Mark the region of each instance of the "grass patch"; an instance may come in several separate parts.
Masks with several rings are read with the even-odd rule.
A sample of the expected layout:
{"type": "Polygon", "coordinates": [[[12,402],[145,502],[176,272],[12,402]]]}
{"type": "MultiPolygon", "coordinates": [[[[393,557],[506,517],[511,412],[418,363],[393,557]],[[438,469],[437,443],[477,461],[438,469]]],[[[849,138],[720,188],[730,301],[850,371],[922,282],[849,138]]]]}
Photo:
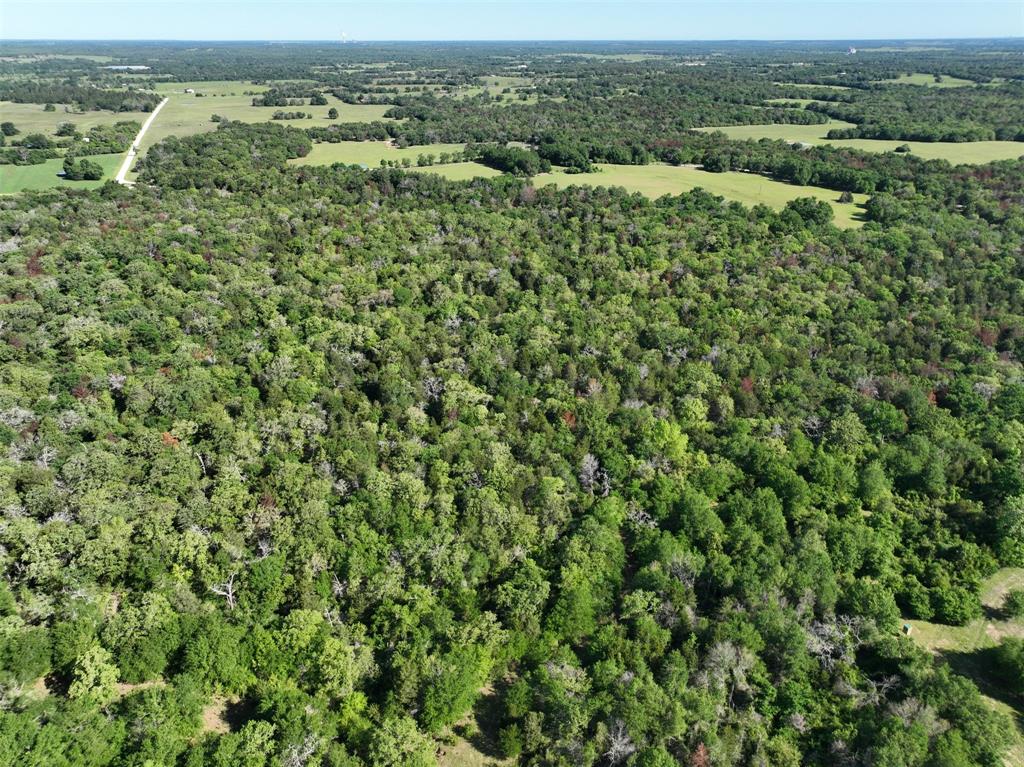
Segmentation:
{"type": "Polygon", "coordinates": [[[906,621],[913,626],[912,637],[922,646],[931,652],[956,651],[971,651],[993,647],[1004,637],[1024,638],[1024,619],[1003,619],[1001,609],[1006,593],[1012,589],[1024,589],[1024,568],[1003,568],[986,581],[981,592],[981,599],[986,615],[966,626],[950,626],[915,620],[906,621]]]}
{"type": "Polygon", "coordinates": [[[108,63],[114,61],[113,57],[101,55],[77,54],[20,54],[13,56],[8,56],[0,57],[0,61],[18,63],[26,63],[51,59],[62,60],[74,60],[79,59],[88,60],[99,63],[108,63]]]}
{"type": "Polygon", "coordinates": [[[744,125],[697,129],[706,132],[719,131],[734,139],[756,139],[764,138],[806,143],[814,145],[829,144],[872,152],[887,152],[905,144],[911,148],[911,153],[926,160],[941,159],[954,164],[983,164],[999,160],[1016,159],[1024,154],[1024,142],[996,141],[962,142],[925,142],[865,139],[826,139],[826,135],[830,129],[853,127],[851,123],[840,121],[832,121],[825,124],[804,125],[786,124],[744,125]]]}
{"type": "MultiPolygon", "coordinates": [[[[386,119],[383,114],[391,107],[387,105],[354,105],[345,103],[331,96],[327,96],[328,104],[323,106],[271,107],[252,107],[252,96],[242,95],[242,91],[253,86],[224,80],[224,87],[237,86],[236,95],[206,96],[173,92],[166,93],[169,100],[143,138],[139,155],[144,155],[148,148],[170,136],[187,136],[214,130],[219,125],[209,120],[214,113],[228,120],[235,120],[249,123],[270,122],[274,112],[281,110],[311,112],[315,116],[307,119],[279,121],[283,124],[298,128],[325,127],[335,122],[369,122],[386,119]],[[338,120],[330,120],[327,115],[331,107],[339,111],[338,120]]],[[[202,83],[173,83],[174,88],[181,89],[202,83]]],[[[135,179],[134,173],[130,173],[128,179],[135,179]]]]}
{"type": "Polygon", "coordinates": [[[436,165],[424,167],[413,167],[409,169],[417,172],[434,173],[454,181],[459,181],[482,177],[491,177],[501,175],[500,171],[494,169],[476,162],[459,162],[442,165],[436,165]]]}
{"type": "MultiPolygon", "coordinates": [[[[337,163],[363,165],[371,169],[380,167],[381,160],[400,160],[407,158],[414,163],[420,154],[433,154],[461,152],[465,146],[460,144],[441,144],[396,148],[385,142],[359,142],[317,143],[306,157],[288,161],[296,165],[328,165],[337,163]]],[[[501,175],[499,171],[475,162],[454,162],[421,167],[414,164],[407,170],[441,175],[450,180],[459,181],[501,175]]]]}
{"type": "Polygon", "coordinates": [[[0,194],[11,194],[26,190],[39,190],[57,187],[64,188],[86,189],[99,187],[115,175],[124,155],[120,154],[91,155],[87,159],[98,163],[104,169],[104,179],[96,181],[73,181],[65,180],[57,175],[63,168],[63,158],[56,158],[37,165],[27,165],[23,166],[7,165],[0,166],[0,194]]]}
{"type": "Polygon", "coordinates": [[[184,94],[185,89],[191,89],[209,96],[243,95],[246,91],[263,93],[270,88],[266,85],[258,85],[245,81],[220,80],[216,81],[159,82],[153,83],[151,89],[164,95],[170,95],[175,93],[184,94]]]}
{"type": "MultiPolygon", "coordinates": [[[[407,158],[414,163],[420,154],[432,154],[436,156],[443,152],[462,152],[465,148],[463,144],[436,144],[397,148],[387,142],[373,141],[350,141],[333,143],[324,142],[314,144],[312,150],[306,157],[290,160],[292,164],[307,165],[328,165],[336,163],[355,164],[362,164],[372,168],[379,167],[381,160],[400,160],[407,158]]],[[[474,163],[457,163],[468,165],[477,165],[474,163]]]]}
{"type": "Polygon", "coordinates": [[[26,104],[7,102],[0,102],[0,120],[13,122],[22,133],[18,136],[13,137],[15,140],[31,133],[54,134],[58,125],[64,122],[73,122],[82,133],[93,127],[101,125],[112,125],[118,122],[133,120],[143,124],[149,113],[143,112],[115,112],[102,110],[79,112],[75,112],[73,106],[57,104],[54,112],[45,112],[43,104],[26,104]]]}
{"type": "Polygon", "coordinates": [[[533,80],[527,77],[500,75],[491,75],[478,78],[478,82],[481,86],[492,89],[501,89],[507,87],[515,88],[518,87],[528,87],[533,85],[533,80]]]}
{"type": "Polygon", "coordinates": [[[776,82],[775,85],[794,87],[804,89],[846,90],[851,90],[850,86],[845,86],[829,84],[805,83],[783,82],[776,82]]]}
{"type": "Polygon", "coordinates": [[[801,107],[805,107],[809,104],[818,103],[824,103],[819,100],[804,98],[772,98],[770,99],[765,99],[763,103],[776,105],[785,104],[797,104],[801,107]]]}
{"type": "Polygon", "coordinates": [[[1006,593],[1011,589],[1024,588],[1024,568],[1004,568],[987,580],[982,588],[981,597],[985,612],[984,616],[965,626],[950,626],[917,620],[906,621],[912,628],[910,637],[923,648],[947,661],[953,670],[972,679],[981,690],[986,701],[992,708],[1006,713],[1016,723],[1014,744],[1006,759],[1007,766],[1024,764],[1024,696],[1014,696],[996,683],[988,654],[1004,637],[1024,637],[1024,619],[1007,619],[1001,610],[1006,593]]]}
{"type": "Polygon", "coordinates": [[[669,54],[653,53],[626,53],[620,54],[598,53],[566,52],[564,53],[549,54],[547,58],[562,57],[567,57],[584,58],[625,62],[634,63],[653,60],[662,60],[669,54]]]}
{"type": "Polygon", "coordinates": [[[909,74],[904,74],[896,78],[879,81],[878,82],[891,84],[910,85],[945,88],[971,86],[976,84],[973,81],[955,77],[947,76],[941,76],[941,81],[936,81],[935,75],[923,73],[913,73],[909,74]]]}
{"type": "MultiPolygon", "coordinates": [[[[755,174],[734,172],[726,173],[709,173],[690,166],[675,166],[652,164],[643,166],[613,165],[600,165],[601,172],[586,174],[573,174],[557,171],[536,176],[534,181],[538,186],[552,184],[565,187],[572,185],[619,186],[655,199],[666,194],[677,194],[701,187],[714,194],[752,206],[761,202],[779,210],[791,199],[808,196],[827,201],[834,207],[836,225],[844,228],[860,225],[862,209],[867,195],[854,195],[855,202],[851,204],[838,204],[839,192],[816,187],[790,185],[755,174]]],[[[456,144],[437,144],[396,149],[385,142],[340,142],[315,144],[309,155],[288,162],[295,165],[360,164],[373,168],[378,167],[382,159],[399,160],[407,156],[413,163],[420,154],[462,151],[463,146],[456,144]]],[[[500,175],[498,171],[474,162],[460,162],[450,164],[408,168],[413,171],[438,173],[452,180],[463,180],[500,175]]]]}
{"type": "Polygon", "coordinates": [[[711,173],[692,166],[676,166],[654,164],[641,166],[621,165],[600,165],[601,172],[592,174],[568,174],[561,171],[538,175],[534,181],[538,184],[612,186],[619,186],[655,199],[666,194],[678,194],[700,187],[713,194],[748,205],[764,204],[779,210],[790,200],[800,197],[811,197],[828,202],[833,207],[835,224],[844,229],[862,224],[862,205],[867,201],[867,195],[854,195],[854,204],[839,204],[839,192],[816,187],[792,185],[773,180],[757,174],[737,172],[711,173]]]}
{"type": "Polygon", "coordinates": [[[481,690],[481,695],[471,712],[452,728],[450,736],[444,739],[445,743],[439,747],[437,755],[439,767],[511,767],[517,760],[501,757],[497,734],[501,716],[501,704],[492,687],[486,687],[481,690]]]}

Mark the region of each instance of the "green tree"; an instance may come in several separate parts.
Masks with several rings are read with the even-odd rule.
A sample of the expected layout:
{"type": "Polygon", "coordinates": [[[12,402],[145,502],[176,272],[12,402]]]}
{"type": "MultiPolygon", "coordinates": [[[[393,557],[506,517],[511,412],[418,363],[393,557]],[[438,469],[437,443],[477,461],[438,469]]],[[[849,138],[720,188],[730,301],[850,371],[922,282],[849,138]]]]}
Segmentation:
{"type": "Polygon", "coordinates": [[[382,767],[433,767],[437,764],[434,754],[434,745],[430,739],[418,731],[415,722],[407,717],[390,717],[385,719],[375,731],[370,742],[369,752],[370,763],[382,767]]]}
{"type": "Polygon", "coordinates": [[[117,698],[117,683],[119,672],[117,668],[112,662],[112,657],[109,652],[97,643],[86,650],[76,663],[73,674],[73,680],[68,690],[69,698],[89,701],[99,706],[106,706],[117,698]]]}
{"type": "Polygon", "coordinates": [[[1024,617],[1024,589],[1012,589],[1004,596],[1003,610],[1006,615],[1011,618],[1019,618],[1024,617]]]}

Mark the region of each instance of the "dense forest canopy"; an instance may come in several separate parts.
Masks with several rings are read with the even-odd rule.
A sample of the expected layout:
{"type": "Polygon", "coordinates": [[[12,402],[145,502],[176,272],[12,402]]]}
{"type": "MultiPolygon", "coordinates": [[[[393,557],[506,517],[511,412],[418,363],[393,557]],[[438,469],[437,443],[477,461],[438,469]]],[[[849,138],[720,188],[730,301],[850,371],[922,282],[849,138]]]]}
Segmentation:
{"type": "MultiPolygon", "coordinates": [[[[779,114],[819,122],[821,110],[750,106],[752,99],[801,98],[776,73],[795,48],[666,46],[669,57],[726,57],[719,92],[713,68],[591,58],[628,52],[617,46],[212,46],[212,52],[142,44],[76,46],[73,53],[151,64],[149,78],[278,79],[267,107],[321,92],[371,96],[378,84],[343,67],[368,62],[401,81],[412,66],[461,84],[527,59],[549,95],[503,106],[483,94],[458,99],[414,91],[393,107],[403,123],[365,123],[413,144],[452,140],[503,176],[460,182],[387,168],[289,166],[327,134],[282,124],[220,121],[216,130],[159,142],[139,161],[137,185],[25,193],[0,199],[0,765],[256,767],[450,765],[471,745],[491,762],[511,765],[1000,767],[1011,756],[1016,724],[977,689],[1021,710],[1024,652],[1017,637],[957,662],[928,653],[906,629],[908,619],[940,627],[979,626],[985,579],[1024,562],[1024,160],[969,166],[847,149],[736,141],[688,129],[779,114]],[[535,186],[529,178],[552,164],[582,168],[609,162],[699,161],[870,194],[863,229],[837,230],[828,203],[801,197],[779,211],[730,203],[701,190],[650,200],[615,188],[535,186]]],[[[1017,120],[1020,87],[995,44],[976,43],[939,71],[943,57],[922,52],[910,66],[996,84],[934,90],[966,105],[941,119],[1017,120]]],[[[905,60],[883,53],[841,81],[857,93],[828,107],[870,111],[897,92],[869,84],[907,71],[905,60]]],[[[121,76],[80,57],[1,65],[42,81],[70,76],[120,89],[121,76]]],[[[854,64],[833,46],[806,45],[807,85],[854,64]]],[[[96,142],[130,140],[129,126],[95,131],[96,142]]]]}

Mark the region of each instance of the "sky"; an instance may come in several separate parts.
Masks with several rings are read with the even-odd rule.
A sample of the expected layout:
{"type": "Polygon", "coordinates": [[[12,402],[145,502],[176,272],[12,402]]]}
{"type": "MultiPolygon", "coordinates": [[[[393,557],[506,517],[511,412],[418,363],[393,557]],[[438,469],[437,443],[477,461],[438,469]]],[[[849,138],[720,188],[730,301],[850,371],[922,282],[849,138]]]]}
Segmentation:
{"type": "Polygon", "coordinates": [[[810,40],[917,39],[1024,36],[1024,0],[814,0],[667,0],[644,2],[577,0],[479,0],[475,2],[432,0],[340,0],[313,2],[305,0],[131,0],[0,0],[0,39],[341,40],[377,40],[810,40]]]}

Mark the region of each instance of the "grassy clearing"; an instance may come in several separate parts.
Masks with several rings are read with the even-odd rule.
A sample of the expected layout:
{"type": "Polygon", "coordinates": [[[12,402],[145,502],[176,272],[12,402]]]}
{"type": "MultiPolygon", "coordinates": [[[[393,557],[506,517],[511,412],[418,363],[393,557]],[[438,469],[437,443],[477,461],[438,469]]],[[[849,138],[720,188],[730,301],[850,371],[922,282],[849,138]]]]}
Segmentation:
{"type": "Polygon", "coordinates": [[[221,735],[229,732],[231,728],[228,718],[229,707],[238,703],[238,699],[215,695],[209,703],[203,708],[201,716],[201,728],[203,733],[215,733],[221,735]]]}
{"type": "Polygon", "coordinates": [[[858,48],[862,52],[894,52],[898,53],[913,52],[944,51],[948,51],[952,49],[948,46],[928,45],[902,45],[900,46],[884,46],[862,47],[858,48]]]}
{"type": "Polygon", "coordinates": [[[850,90],[850,86],[844,86],[828,84],[805,83],[785,82],[776,82],[775,85],[787,86],[805,89],[845,90],[850,90]]]}
{"type": "MultiPolygon", "coordinates": [[[[373,141],[328,143],[316,143],[307,157],[289,161],[294,164],[307,165],[327,165],[336,163],[355,164],[363,164],[372,168],[380,165],[381,160],[400,160],[407,158],[414,163],[419,155],[424,154],[438,155],[443,152],[462,152],[465,147],[461,144],[437,144],[397,148],[386,142],[373,141]]],[[[477,165],[474,163],[458,163],[462,165],[477,165]]]]}
{"type": "MultiPolygon", "coordinates": [[[[808,196],[828,202],[833,206],[837,227],[859,226],[861,222],[862,206],[866,201],[867,195],[854,195],[855,203],[838,204],[839,193],[817,187],[789,185],[754,174],[734,172],[728,173],[708,173],[693,167],[653,164],[644,166],[600,165],[600,172],[588,174],[570,174],[560,171],[537,175],[534,180],[538,186],[553,184],[564,187],[573,185],[616,186],[654,198],[667,194],[677,194],[701,187],[714,194],[752,206],[761,202],[779,210],[791,199],[808,196]]],[[[362,164],[372,168],[379,166],[381,159],[401,160],[405,156],[414,162],[419,154],[461,151],[462,146],[455,144],[438,144],[397,149],[383,142],[342,142],[315,144],[309,156],[290,161],[294,165],[320,165],[337,163],[362,164]]],[[[452,180],[462,180],[500,175],[498,171],[474,162],[460,162],[451,164],[409,168],[414,171],[438,173],[452,180]]]]}
{"type": "Polygon", "coordinates": [[[803,98],[774,98],[770,99],[766,99],[764,103],[771,104],[799,104],[802,108],[809,104],[818,103],[824,103],[819,100],[803,98]]]}
{"type": "MultiPolygon", "coordinates": [[[[250,123],[269,122],[279,107],[252,107],[252,97],[241,94],[249,85],[225,81],[225,88],[237,85],[236,95],[206,96],[173,92],[167,93],[169,101],[145,135],[140,150],[140,156],[145,154],[149,147],[170,136],[187,136],[214,130],[218,125],[209,119],[214,113],[226,119],[250,123]]],[[[384,105],[353,105],[342,102],[332,96],[327,96],[328,104],[323,106],[282,107],[282,111],[301,111],[314,114],[314,118],[280,121],[283,124],[298,128],[325,127],[335,122],[369,122],[386,119],[383,114],[391,107],[384,105]],[[339,113],[337,120],[330,120],[327,115],[330,108],[336,108],[339,113]]],[[[180,90],[195,84],[176,83],[171,85],[180,90]]],[[[128,178],[135,179],[133,172],[128,178]]]]}
{"type": "Polygon", "coordinates": [[[471,712],[452,728],[452,732],[445,744],[439,747],[437,755],[439,767],[511,767],[516,760],[501,757],[497,736],[501,706],[492,688],[488,686],[481,690],[481,696],[471,712]]]}
{"type": "Polygon", "coordinates": [[[25,55],[8,56],[0,57],[0,61],[18,63],[26,63],[51,59],[68,60],[82,59],[100,63],[106,63],[114,61],[113,57],[101,55],[73,54],[23,54],[25,55]]]}
{"type": "Polygon", "coordinates": [[[492,75],[483,77],[478,79],[479,84],[485,87],[493,89],[496,88],[500,89],[507,87],[515,88],[533,86],[533,79],[525,77],[501,75],[492,75]]]}
{"type": "Polygon", "coordinates": [[[1012,589],[1024,589],[1024,568],[1004,568],[985,582],[981,595],[982,602],[986,610],[986,616],[966,626],[949,626],[914,620],[906,621],[913,626],[912,637],[927,650],[937,652],[952,650],[959,651],[972,651],[994,646],[1005,636],[1024,638],[1024,619],[1002,620],[999,611],[1007,592],[1012,589]]]}
{"type": "Polygon", "coordinates": [[[81,132],[99,125],[112,125],[118,122],[133,120],[142,124],[149,115],[145,112],[116,112],[99,110],[95,111],[75,112],[73,106],[56,104],[54,112],[45,112],[42,104],[23,104],[8,102],[0,102],[0,120],[13,122],[22,135],[32,133],[54,134],[58,125],[64,122],[73,122],[81,132]]]}
{"type": "Polygon", "coordinates": [[[166,95],[177,93],[183,94],[186,89],[191,89],[209,96],[224,96],[235,95],[240,96],[247,92],[264,92],[270,88],[266,85],[258,85],[245,81],[220,80],[216,81],[161,82],[152,84],[152,89],[157,92],[166,95]]]}
{"type": "Polygon", "coordinates": [[[1024,142],[990,141],[951,143],[877,140],[871,139],[847,139],[837,140],[824,138],[830,129],[852,127],[852,124],[840,121],[832,121],[826,124],[805,125],[785,124],[747,125],[697,129],[706,132],[720,131],[735,139],[755,139],[765,138],[813,144],[829,144],[873,152],[891,151],[904,144],[910,147],[913,155],[929,160],[934,159],[946,160],[953,164],[983,164],[999,160],[1016,159],[1024,154],[1024,142]]]}
{"type": "Polygon", "coordinates": [[[479,750],[472,741],[458,736],[452,745],[445,745],[440,748],[437,757],[439,767],[501,767],[514,765],[516,761],[509,759],[503,760],[488,756],[479,750]]]}
{"type": "Polygon", "coordinates": [[[836,225],[845,228],[861,225],[862,206],[866,201],[867,195],[854,195],[854,204],[839,204],[839,192],[816,187],[785,184],[756,174],[739,172],[717,173],[706,172],[694,167],[653,164],[644,166],[600,165],[601,172],[592,174],[568,174],[560,171],[539,175],[535,178],[536,184],[616,186],[654,198],[667,194],[678,194],[700,187],[713,194],[748,205],[764,204],[779,210],[789,201],[799,197],[812,197],[832,204],[836,225]]]}
{"type": "Polygon", "coordinates": [[[660,60],[669,54],[653,53],[633,53],[615,54],[593,53],[565,52],[566,53],[549,54],[547,58],[560,57],[573,57],[628,62],[633,63],[651,60],[660,60]]]}
{"type": "Polygon", "coordinates": [[[482,177],[491,177],[501,175],[500,171],[494,169],[475,162],[460,162],[449,164],[409,168],[413,171],[438,174],[450,180],[459,181],[482,177]]]}
{"type": "Polygon", "coordinates": [[[96,188],[115,175],[124,154],[106,154],[87,157],[90,161],[98,162],[104,170],[104,179],[97,181],[69,181],[58,177],[57,173],[63,169],[63,158],[51,159],[41,164],[24,166],[4,165],[0,166],[0,194],[11,194],[26,190],[37,190],[55,187],[83,189],[96,188]]]}
{"type": "MultiPolygon", "coordinates": [[[[328,165],[337,163],[365,165],[370,168],[380,167],[381,160],[400,160],[407,158],[414,163],[420,154],[432,154],[436,156],[443,152],[461,152],[465,147],[460,144],[440,144],[399,148],[395,148],[384,142],[316,143],[308,156],[290,161],[294,165],[328,165]]],[[[499,171],[475,162],[455,162],[421,167],[414,164],[407,170],[441,175],[450,180],[459,181],[501,175],[499,171]]]]}
{"type": "MultiPolygon", "coordinates": [[[[386,91],[394,93],[432,93],[436,96],[455,99],[467,99],[486,93],[493,97],[504,95],[504,100],[495,105],[522,104],[534,104],[540,99],[536,93],[530,92],[526,99],[520,99],[518,90],[532,87],[534,83],[530,78],[500,75],[478,77],[475,84],[454,86],[425,82],[383,86],[386,91]],[[512,88],[512,93],[502,94],[504,88],[512,88]]],[[[548,100],[563,101],[562,96],[548,100]]]]}
{"type": "Polygon", "coordinates": [[[914,73],[910,74],[904,74],[896,78],[879,81],[883,83],[907,85],[914,85],[945,88],[971,86],[975,84],[973,81],[949,76],[942,76],[942,82],[936,81],[935,76],[931,74],[921,73],[914,73]]]}
{"type": "Polygon", "coordinates": [[[991,707],[1007,714],[1016,724],[1014,745],[1006,760],[1007,767],[1024,764],[1024,697],[1013,698],[993,683],[993,674],[985,652],[995,646],[1005,637],[1024,638],[1024,619],[1008,619],[1000,612],[1006,593],[1011,589],[1024,588],[1024,568],[1004,568],[985,582],[981,594],[986,615],[966,626],[950,626],[917,620],[907,620],[912,627],[911,638],[925,649],[946,659],[954,670],[974,680],[982,691],[986,701],[991,707]]]}

